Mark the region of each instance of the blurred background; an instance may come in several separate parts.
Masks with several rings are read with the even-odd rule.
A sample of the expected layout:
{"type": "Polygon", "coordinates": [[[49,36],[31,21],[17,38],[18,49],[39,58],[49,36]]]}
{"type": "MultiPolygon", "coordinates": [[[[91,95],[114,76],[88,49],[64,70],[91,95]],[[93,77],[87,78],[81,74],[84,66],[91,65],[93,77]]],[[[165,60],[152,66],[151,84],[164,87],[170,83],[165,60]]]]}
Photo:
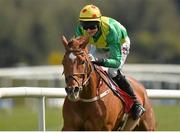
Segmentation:
{"type": "Polygon", "coordinates": [[[115,0],[111,1],[107,0],[66,0],[26,0],[0,0],[0,67],[10,67],[20,65],[36,65],[57,64],[61,63],[63,52],[63,47],[58,39],[64,34],[69,38],[73,37],[74,33],[74,29],[78,21],[79,11],[84,5],[92,3],[96,5],[100,8],[103,15],[112,17],[119,21],[127,28],[132,44],[131,49],[131,53],[128,57],[128,63],[157,63],[180,64],[180,16],[180,0],[115,0]]]}
{"type": "MultiPolygon", "coordinates": [[[[111,17],[117,20],[127,28],[131,42],[131,46],[130,53],[127,60],[127,68],[125,65],[125,71],[133,76],[140,81],[150,89],[180,89],[180,4],[180,0],[91,0],[0,0],[0,87],[29,86],[58,87],[64,87],[64,80],[62,74],[62,68],[61,63],[64,52],[64,48],[59,39],[63,34],[69,39],[74,36],[74,30],[77,23],[80,10],[87,4],[94,4],[99,7],[103,15],[111,17]]],[[[4,99],[0,100],[0,130],[38,130],[38,123],[37,100],[30,98],[18,98],[14,99],[4,99]]],[[[152,103],[159,104],[154,106],[158,122],[158,130],[180,130],[180,126],[178,122],[180,122],[180,109],[180,100],[164,100],[162,101],[156,100],[152,103]]],[[[59,130],[62,126],[63,121],[61,117],[61,107],[53,107],[62,104],[61,101],[46,99],[47,109],[46,115],[47,117],[47,130],[59,130]]]]}

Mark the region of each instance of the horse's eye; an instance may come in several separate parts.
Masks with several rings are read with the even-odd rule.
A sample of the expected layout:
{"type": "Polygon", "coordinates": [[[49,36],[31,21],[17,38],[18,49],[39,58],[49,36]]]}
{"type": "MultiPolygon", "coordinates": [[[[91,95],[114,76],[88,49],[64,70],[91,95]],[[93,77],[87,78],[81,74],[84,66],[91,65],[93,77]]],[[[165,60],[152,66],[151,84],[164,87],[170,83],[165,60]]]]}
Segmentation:
{"type": "Polygon", "coordinates": [[[83,61],[78,62],[81,64],[84,64],[86,62],[82,60],[83,61]]]}

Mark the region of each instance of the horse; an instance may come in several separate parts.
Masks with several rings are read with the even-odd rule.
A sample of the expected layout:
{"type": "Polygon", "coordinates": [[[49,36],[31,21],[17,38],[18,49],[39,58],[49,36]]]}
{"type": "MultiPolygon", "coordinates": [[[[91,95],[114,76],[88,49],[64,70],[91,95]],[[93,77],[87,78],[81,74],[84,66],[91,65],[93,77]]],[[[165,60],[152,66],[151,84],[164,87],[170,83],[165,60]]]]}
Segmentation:
{"type": "Polygon", "coordinates": [[[109,88],[107,84],[107,77],[102,76],[98,71],[101,66],[95,66],[91,61],[88,55],[88,51],[87,47],[88,43],[88,37],[82,36],[72,39],[69,42],[63,35],[62,42],[65,48],[65,52],[62,63],[63,65],[66,85],[65,90],[67,94],[63,106],[63,117],[64,123],[61,131],[79,131],[86,130],[95,131],[93,130],[100,131],[133,130],[154,131],[156,127],[155,118],[152,106],[147,94],[144,86],[132,77],[128,76],[128,80],[133,88],[137,96],[141,101],[146,111],[139,119],[134,120],[130,113],[126,120],[127,121],[123,123],[123,127],[119,127],[123,120],[125,111],[124,108],[124,104],[109,88]]]}

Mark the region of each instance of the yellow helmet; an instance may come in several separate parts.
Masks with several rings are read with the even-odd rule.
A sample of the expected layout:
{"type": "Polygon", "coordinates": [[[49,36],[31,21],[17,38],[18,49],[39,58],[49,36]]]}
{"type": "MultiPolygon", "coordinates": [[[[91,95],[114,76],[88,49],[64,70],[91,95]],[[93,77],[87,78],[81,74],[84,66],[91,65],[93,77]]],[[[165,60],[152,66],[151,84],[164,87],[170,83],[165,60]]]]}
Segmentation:
{"type": "Polygon", "coordinates": [[[100,21],[101,13],[99,9],[99,8],[94,5],[90,4],[92,5],[87,5],[81,9],[79,17],[80,22],[81,21],[100,21]]]}

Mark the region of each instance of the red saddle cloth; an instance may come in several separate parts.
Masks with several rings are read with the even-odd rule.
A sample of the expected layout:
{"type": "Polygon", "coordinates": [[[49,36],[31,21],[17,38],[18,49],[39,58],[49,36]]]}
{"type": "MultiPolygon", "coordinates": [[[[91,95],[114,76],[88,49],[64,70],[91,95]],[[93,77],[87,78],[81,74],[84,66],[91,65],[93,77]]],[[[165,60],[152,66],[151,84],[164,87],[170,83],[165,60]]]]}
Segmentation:
{"type": "Polygon", "coordinates": [[[115,86],[116,90],[120,96],[117,96],[123,101],[124,105],[124,109],[125,113],[129,113],[134,103],[133,99],[130,97],[132,96],[130,96],[118,86],[116,85],[118,84],[114,84],[114,83],[110,78],[110,80],[113,84],[115,86]]]}
{"type": "Polygon", "coordinates": [[[108,79],[115,88],[115,90],[112,88],[110,88],[122,101],[124,104],[124,109],[125,113],[129,113],[131,109],[132,105],[133,107],[134,102],[132,98],[130,97],[132,96],[130,96],[117,85],[110,77],[107,72],[102,69],[99,70],[108,78],[108,79]],[[117,95],[118,92],[119,95],[117,95]]]}

